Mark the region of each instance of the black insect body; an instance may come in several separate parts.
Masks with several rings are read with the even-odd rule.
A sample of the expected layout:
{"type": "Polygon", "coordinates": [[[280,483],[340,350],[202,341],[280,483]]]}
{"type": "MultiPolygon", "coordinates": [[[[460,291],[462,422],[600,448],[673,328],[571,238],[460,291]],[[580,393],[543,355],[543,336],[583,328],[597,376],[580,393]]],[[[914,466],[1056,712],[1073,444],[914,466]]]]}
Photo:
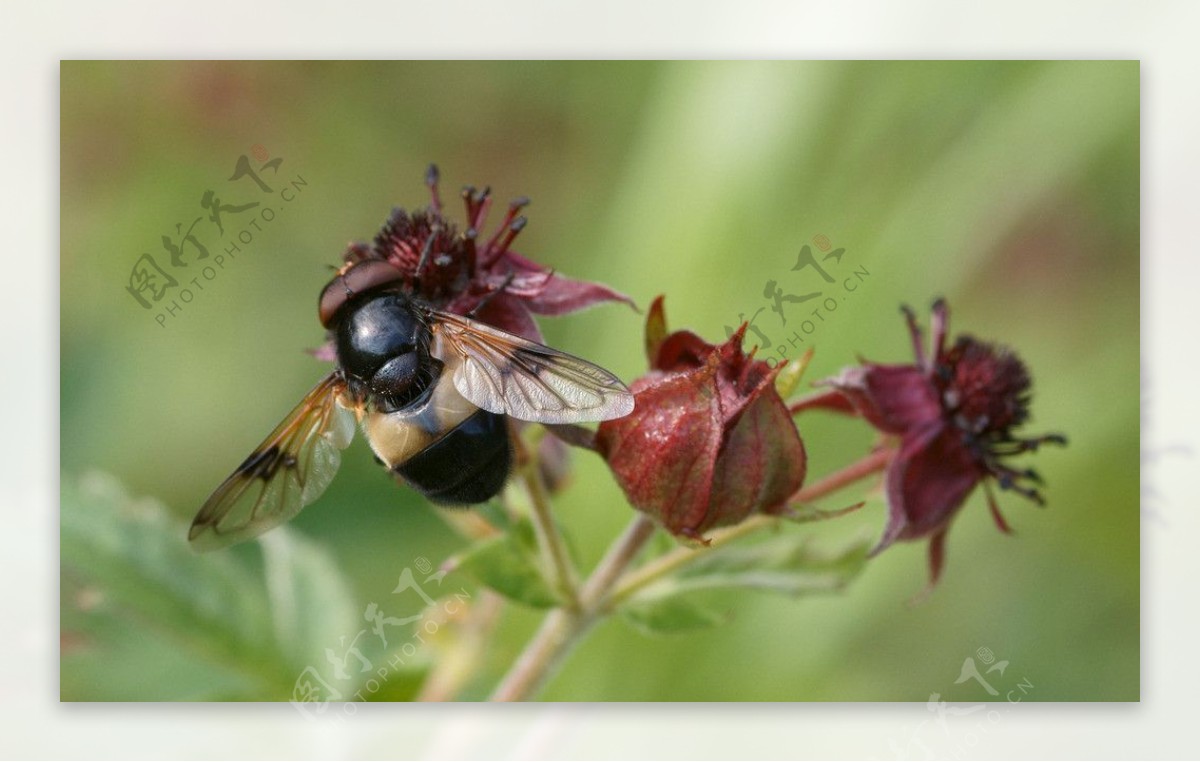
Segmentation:
{"type": "Polygon", "coordinates": [[[547,424],[605,420],[626,415],[633,409],[633,396],[617,377],[592,363],[460,315],[439,311],[417,299],[401,273],[385,261],[367,258],[344,266],[321,294],[318,316],[333,338],[337,364],[239,468],[216,489],[195,518],[188,537],[194,547],[206,550],[253,537],[287,520],[318,498],[333,478],[358,421],[378,459],[398,477],[436,503],[462,506],[484,502],[500,492],[514,462],[508,417],[547,424]]]}
{"type": "Polygon", "coordinates": [[[434,502],[449,504],[475,504],[491,499],[504,485],[512,465],[512,449],[505,416],[475,407],[460,396],[445,373],[445,364],[430,355],[431,332],[421,314],[402,292],[373,293],[352,300],[340,309],[333,326],[338,360],[353,397],[374,399],[374,411],[367,416],[369,438],[380,462],[434,502]]]}

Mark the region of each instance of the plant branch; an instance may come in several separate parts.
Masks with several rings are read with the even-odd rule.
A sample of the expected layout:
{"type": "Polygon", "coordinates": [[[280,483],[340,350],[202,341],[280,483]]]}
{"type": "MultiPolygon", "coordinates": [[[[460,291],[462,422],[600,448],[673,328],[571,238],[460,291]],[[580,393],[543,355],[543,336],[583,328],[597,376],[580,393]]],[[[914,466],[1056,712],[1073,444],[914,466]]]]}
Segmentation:
{"type": "Polygon", "coordinates": [[[655,530],[654,523],[639,514],[629,525],[624,532],[610,547],[582,588],[579,598],[579,608],[575,610],[560,608],[549,613],[537,632],[491,697],[491,701],[521,701],[533,696],[596,620],[607,592],[644,546],[655,530]]]}
{"type": "Polygon", "coordinates": [[[531,501],[531,515],[536,536],[546,564],[552,575],[554,584],[570,608],[578,608],[579,602],[576,572],[567,552],[564,539],[555,522],[551,512],[547,490],[536,462],[530,462],[522,470],[522,477],[531,501]]]}
{"type": "MultiPolygon", "coordinates": [[[[735,526],[714,532],[708,546],[698,549],[680,548],[656,559],[636,571],[625,574],[626,570],[654,532],[654,523],[640,514],[612,545],[581,589],[576,609],[558,608],[549,613],[532,639],[491,697],[490,701],[522,701],[534,696],[595,622],[615,606],[652,582],[735,540],[781,521],[779,516],[757,515],[735,526]]],[[[881,448],[862,459],[798,491],[791,502],[803,504],[832,493],[884,469],[892,456],[892,450],[881,448]]]]}

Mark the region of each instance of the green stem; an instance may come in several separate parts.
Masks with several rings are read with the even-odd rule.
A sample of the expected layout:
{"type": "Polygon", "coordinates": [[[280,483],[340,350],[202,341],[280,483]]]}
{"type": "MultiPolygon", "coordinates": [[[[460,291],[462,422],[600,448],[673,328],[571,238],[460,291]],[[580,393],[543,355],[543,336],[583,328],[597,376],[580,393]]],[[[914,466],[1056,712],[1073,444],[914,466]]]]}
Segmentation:
{"type": "Polygon", "coordinates": [[[549,497],[536,462],[531,462],[522,469],[522,478],[530,497],[532,509],[531,514],[536,536],[545,562],[553,577],[553,582],[569,607],[573,609],[578,608],[579,602],[576,572],[567,552],[565,542],[551,513],[549,497]]]}
{"type": "MultiPolygon", "coordinates": [[[[777,523],[780,519],[776,516],[756,515],[738,525],[714,533],[709,544],[701,549],[681,548],[652,561],[636,571],[625,574],[626,570],[654,532],[654,525],[643,516],[637,517],[613,544],[580,591],[577,609],[558,608],[548,614],[539,629],[491,697],[491,701],[522,701],[534,696],[592,626],[619,603],[654,581],[735,540],[777,523]]],[[[792,502],[806,503],[845,487],[885,468],[892,455],[892,450],[881,449],[799,491],[792,502]]]]}
{"type": "Polygon", "coordinates": [[[534,695],[595,622],[602,611],[607,592],[640,551],[655,531],[654,523],[640,515],[631,522],[623,533],[611,546],[581,590],[578,609],[558,608],[547,615],[538,631],[491,696],[490,701],[522,701],[534,695]]]}

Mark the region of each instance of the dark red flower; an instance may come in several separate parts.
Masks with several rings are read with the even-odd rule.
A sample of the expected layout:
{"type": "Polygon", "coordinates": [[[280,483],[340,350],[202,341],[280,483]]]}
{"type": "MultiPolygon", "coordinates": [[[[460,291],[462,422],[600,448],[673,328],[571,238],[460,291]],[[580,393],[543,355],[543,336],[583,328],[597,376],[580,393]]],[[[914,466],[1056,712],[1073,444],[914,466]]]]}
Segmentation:
{"type": "Polygon", "coordinates": [[[723,345],[712,345],[689,331],[667,334],[661,296],[653,304],[647,319],[646,345],[651,371],[631,385],[636,402],[633,414],[600,424],[595,443],[634,507],[658,520],[664,527],[676,535],[702,540],[705,531],[738,523],[754,512],[780,513],[803,482],[807,462],[802,442],[774,383],[776,372],[741,349],[745,326],[723,345]]]}
{"type": "MultiPolygon", "coordinates": [[[[529,202],[525,197],[512,201],[498,229],[490,237],[482,234],[492,202],[489,188],[467,187],[461,192],[467,216],[463,229],[444,217],[438,185],[439,175],[436,166],[430,166],[425,179],[433,200],[428,208],[409,211],[397,207],[371,244],[353,242],[343,256],[347,264],[370,259],[385,260],[400,271],[414,294],[438,309],[462,315],[472,314],[477,320],[542,343],[543,339],[531,313],[554,316],[574,312],[602,302],[619,301],[635,306],[630,298],[603,285],[566,278],[512,251],[510,246],[527,222],[520,212],[529,202]]],[[[316,355],[330,354],[322,347],[316,355]]]]}
{"type": "Polygon", "coordinates": [[[869,362],[849,368],[820,384],[832,387],[832,391],[793,406],[793,412],[814,407],[859,413],[881,432],[899,436],[898,448],[888,467],[885,483],[890,515],[883,536],[871,554],[879,553],[896,541],[930,538],[931,585],[938,580],[943,565],[945,536],[951,521],[976,486],[983,483],[994,520],[1003,532],[1010,532],[989,486],[989,480],[1043,505],[1043,499],[1036,487],[1042,480],[1033,469],[1017,471],[1004,463],[1011,456],[1035,450],[1043,443],[1065,444],[1065,438],[1057,434],[1018,439],[1012,432],[1029,418],[1031,379],[1023,362],[1008,349],[963,335],[947,350],[948,307],[939,299],[933,306],[931,351],[927,353],[913,311],[904,307],[917,361],[911,365],[883,365],[869,362]]]}

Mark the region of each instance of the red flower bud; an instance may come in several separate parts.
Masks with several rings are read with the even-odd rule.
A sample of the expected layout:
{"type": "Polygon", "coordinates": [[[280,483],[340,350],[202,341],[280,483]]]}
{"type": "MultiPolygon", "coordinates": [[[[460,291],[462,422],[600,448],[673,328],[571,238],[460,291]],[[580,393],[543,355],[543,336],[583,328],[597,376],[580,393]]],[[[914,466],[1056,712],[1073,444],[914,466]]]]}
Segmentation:
{"type": "Polygon", "coordinates": [[[686,330],[667,335],[661,295],[652,305],[647,319],[646,346],[652,370],[631,385],[636,401],[634,412],[623,418],[600,423],[596,444],[633,506],[652,517],[674,534],[700,540],[709,529],[739,523],[754,512],[779,513],[803,482],[807,463],[804,448],[788,410],[774,387],[775,371],[741,350],[745,325],[723,345],[712,345],[686,330]]]}

